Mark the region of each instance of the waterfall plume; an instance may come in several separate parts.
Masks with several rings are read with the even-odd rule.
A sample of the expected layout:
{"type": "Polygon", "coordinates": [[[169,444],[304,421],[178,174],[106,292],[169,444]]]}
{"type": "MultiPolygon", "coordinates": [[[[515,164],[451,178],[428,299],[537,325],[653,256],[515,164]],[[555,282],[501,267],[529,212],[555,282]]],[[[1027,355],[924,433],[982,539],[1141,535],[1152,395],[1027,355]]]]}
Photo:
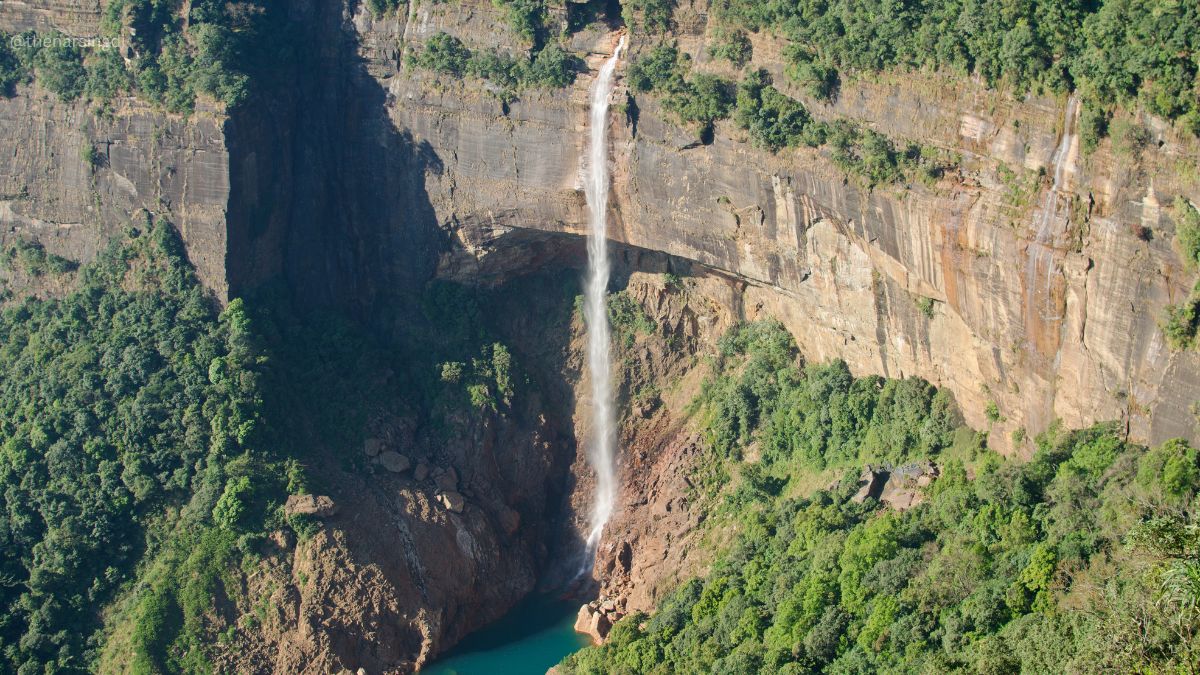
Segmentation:
{"type": "Polygon", "coordinates": [[[587,335],[587,355],[586,362],[591,384],[591,420],[587,451],[589,461],[595,472],[596,480],[588,534],[581,573],[585,573],[592,563],[604,527],[612,512],[616,495],[616,424],[611,377],[611,341],[606,299],[610,270],[607,246],[607,209],[609,185],[608,149],[607,136],[609,101],[613,85],[614,72],[626,38],[622,35],[612,55],[602,66],[591,89],[590,102],[588,161],[585,189],[589,218],[588,258],[584,306],[587,335]]]}

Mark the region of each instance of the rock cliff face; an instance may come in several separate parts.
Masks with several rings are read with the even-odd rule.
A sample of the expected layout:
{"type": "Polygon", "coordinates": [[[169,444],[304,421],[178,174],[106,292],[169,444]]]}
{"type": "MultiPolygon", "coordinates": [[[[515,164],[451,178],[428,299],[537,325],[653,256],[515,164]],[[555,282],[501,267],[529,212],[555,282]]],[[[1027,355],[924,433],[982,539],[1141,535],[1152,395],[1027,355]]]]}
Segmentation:
{"type": "MultiPolygon", "coordinates": [[[[973,426],[991,429],[993,447],[1007,448],[1012,430],[1040,431],[1056,418],[1073,427],[1104,419],[1124,419],[1135,439],[1196,436],[1191,404],[1200,396],[1200,368],[1194,355],[1171,353],[1156,326],[1163,307],[1186,296],[1191,280],[1170,246],[1174,228],[1167,207],[1178,193],[1197,200],[1197,143],[1150,119],[1157,145],[1136,158],[1115,153],[1108,143],[1084,158],[1063,100],[1014,100],[969,82],[912,74],[846,83],[835,105],[808,104],[817,117],[854,117],[887,135],[960,152],[961,170],[933,185],[865,188],[838,170],[822,152],[804,149],[771,153],[753,148],[731,123],[720,123],[711,144],[701,144],[645,97],[638,97],[636,120],[614,113],[612,236],[629,245],[660,251],[728,273],[744,284],[735,309],[747,319],[768,312],[784,320],[810,358],[845,358],[856,372],[922,376],[953,391],[973,426]],[[932,317],[916,310],[916,298],[934,299],[932,317]],[[984,409],[995,402],[1004,420],[989,422],[984,409]]],[[[421,5],[406,16],[375,21],[358,16],[362,53],[389,92],[389,115],[440,158],[441,172],[427,176],[426,189],[440,224],[454,236],[454,248],[441,258],[440,274],[465,280],[493,276],[527,263],[548,232],[580,235],[587,227],[579,172],[589,77],[582,77],[569,94],[531,94],[505,107],[474,84],[446,83],[425,72],[399,68],[397,56],[438,30],[458,35],[469,44],[507,48],[518,41],[495,28],[501,19],[488,4],[421,5]]],[[[704,8],[685,4],[677,12],[680,47],[692,53],[700,69],[722,70],[703,53],[704,8]]],[[[754,63],[770,70],[786,91],[777,42],[756,37],[754,63]]],[[[575,37],[574,48],[599,52],[592,65],[612,47],[613,37],[586,32],[575,37]]]]}
{"type": "MultiPolygon", "coordinates": [[[[669,269],[690,279],[688,302],[651,284],[634,283],[634,291],[690,348],[633,355],[644,380],[679,380],[679,389],[626,422],[623,504],[599,557],[613,593],[635,608],[652,606],[655,583],[700,563],[684,559],[698,515],[687,502],[685,468],[697,443],[670,413],[689,400],[689,352],[737,319],[773,315],[784,321],[810,359],[844,358],[857,374],[919,375],[953,392],[972,426],[990,429],[992,447],[1011,449],[1012,431],[1023,427],[1031,437],[1058,417],[1069,427],[1122,418],[1134,439],[1197,438],[1193,403],[1200,398],[1200,359],[1169,350],[1156,323],[1164,305],[1183,299],[1194,281],[1172,249],[1174,196],[1200,201],[1200,144],[1148,119],[1155,142],[1136,158],[1105,144],[1085,157],[1070,132],[1076,114],[1062,99],[1013,99],[961,80],[917,73],[846,82],[835,104],[804,101],[817,118],[852,117],[888,135],[961,154],[960,170],[932,185],[863,187],[817,150],[760,151],[730,122],[720,122],[708,144],[674,122],[647,96],[613,110],[613,234],[630,269],[669,269]],[[990,403],[1003,417],[988,420],[990,403]]],[[[589,74],[566,91],[526,93],[506,104],[476,81],[451,81],[403,65],[405,55],[442,30],[474,46],[517,52],[524,46],[487,0],[406,4],[404,13],[374,19],[361,3],[302,1],[288,10],[303,49],[283,65],[270,92],[232,116],[205,105],[189,118],[173,117],[129,99],[105,115],[26,85],[0,105],[0,243],[28,237],[71,259],[90,258],[111,232],[150,212],[178,225],[202,280],[222,298],[280,278],[304,304],[341,306],[385,332],[403,323],[375,313],[382,299],[405,301],[433,275],[474,284],[499,284],[546,266],[578,265],[587,224],[581,175],[589,74]],[[99,150],[99,164],[84,162],[87,144],[99,150]]],[[[480,422],[475,435],[441,450],[440,460],[464,471],[456,490],[416,476],[418,454],[400,444],[415,466],[373,484],[342,486],[359,499],[340,507],[311,541],[295,546],[291,563],[269,574],[279,609],[258,645],[230,669],[329,672],[344,667],[410,669],[517,602],[552,555],[538,547],[562,535],[549,524],[576,475],[586,500],[586,469],[574,453],[569,422],[543,420],[500,430],[480,422]],[[450,559],[465,575],[427,562],[450,559]],[[353,519],[368,513],[374,530],[353,519]]],[[[97,35],[100,2],[29,0],[0,5],[0,30],[55,27],[71,35],[97,35]]],[[[704,54],[704,6],[684,2],[677,8],[678,41],[699,69],[731,74],[704,54]]],[[[563,353],[525,356],[554,370],[555,397],[570,404],[579,364],[563,353]]],[[[570,45],[594,67],[615,44],[613,34],[594,26],[572,36],[570,45]]],[[[788,94],[778,42],[756,35],[753,64],[767,68],[788,94]]],[[[511,334],[522,335],[522,312],[513,311],[511,334]]]]}
{"type": "Polygon", "coordinates": [[[557,438],[553,423],[504,420],[485,415],[437,448],[412,437],[401,419],[374,425],[384,435],[381,446],[413,453],[414,464],[399,471],[385,461],[370,463],[367,472],[344,472],[334,460],[315,468],[338,499],[319,519],[315,534],[301,542],[277,537],[242,592],[261,608],[260,623],[251,630],[236,631],[234,642],[214,647],[216,669],[223,672],[325,673],[354,672],[361,668],[371,673],[412,672],[471,632],[499,618],[537,585],[539,574],[548,567],[546,541],[552,541],[570,454],[560,451],[572,445],[557,438]]]}
{"type": "Polygon", "coordinates": [[[168,117],[133,100],[121,101],[111,115],[100,115],[82,103],[66,103],[33,87],[21,87],[21,94],[10,99],[0,98],[0,146],[6,150],[0,171],[0,245],[19,237],[40,242],[48,251],[76,260],[89,260],[117,229],[131,222],[141,222],[142,211],[168,217],[180,230],[201,280],[223,298],[228,291],[225,258],[229,242],[226,215],[230,193],[230,154],[226,142],[223,117],[211,110],[200,110],[189,119],[168,117]],[[93,146],[99,159],[95,165],[84,159],[83,149],[93,146]]]}
{"type": "MultiPolygon", "coordinates": [[[[1074,427],[1100,419],[1124,418],[1135,439],[1196,435],[1191,403],[1200,397],[1200,365],[1194,355],[1171,353],[1156,326],[1163,307],[1187,294],[1191,280],[1172,251],[1171,201],[1178,194],[1200,201],[1198,143],[1148,119],[1155,143],[1138,157],[1116,153],[1108,143],[1086,158],[1069,132],[1078,110],[1044,97],[1018,100],[964,81],[921,73],[846,82],[833,106],[806,101],[817,117],[854,117],[883,133],[961,153],[961,169],[934,185],[864,188],[815,150],[761,151],[728,121],[703,145],[646,97],[638,97],[636,116],[613,112],[613,238],[729,273],[745,284],[736,310],[748,318],[768,311],[784,319],[810,357],[846,359],[857,372],[922,376],[953,391],[973,425],[992,428],[995,446],[1008,447],[1010,432],[1023,427],[1032,435],[1057,418],[1074,427]],[[934,300],[932,317],[915,310],[914,297],[934,300]],[[983,410],[994,402],[1005,419],[989,425],[983,410]]],[[[454,82],[402,65],[404,56],[440,30],[476,46],[517,52],[523,45],[490,3],[472,0],[451,5],[414,3],[402,14],[373,19],[364,6],[299,3],[291,13],[313,48],[282,74],[275,98],[233,121],[213,110],[176,120],[129,101],[105,117],[30,88],[0,103],[6,145],[15,149],[2,178],[4,236],[32,236],[70,257],[84,257],[139,208],[163,214],[179,225],[204,281],[222,295],[283,275],[305,298],[369,308],[373,298],[426,278],[440,249],[440,275],[473,282],[499,280],[563,255],[586,227],[580,173],[588,75],[566,92],[528,92],[505,104],[477,81],[454,82]],[[92,169],[79,156],[86,142],[99,148],[103,162],[92,169]]],[[[95,3],[27,3],[0,10],[0,29],[55,26],[72,34],[96,33],[95,3]]],[[[704,6],[684,3],[677,11],[678,39],[702,70],[727,71],[704,54],[704,6]]],[[[787,91],[777,41],[758,35],[753,58],[787,91]]],[[[575,34],[570,47],[602,58],[613,36],[595,27],[575,34]]]]}

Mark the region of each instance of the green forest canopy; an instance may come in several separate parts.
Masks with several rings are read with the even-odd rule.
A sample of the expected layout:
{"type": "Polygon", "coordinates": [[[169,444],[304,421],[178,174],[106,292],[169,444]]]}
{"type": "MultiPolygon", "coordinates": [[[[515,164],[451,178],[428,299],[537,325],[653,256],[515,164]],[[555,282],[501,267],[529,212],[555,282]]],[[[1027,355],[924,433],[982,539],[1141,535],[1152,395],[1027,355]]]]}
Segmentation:
{"type": "Polygon", "coordinates": [[[270,0],[232,3],[221,0],[203,0],[189,3],[186,22],[176,3],[165,0],[107,0],[101,22],[102,39],[84,43],[55,31],[37,33],[30,31],[14,36],[0,31],[0,96],[12,96],[16,84],[35,79],[65,102],[81,98],[107,104],[117,96],[135,94],[172,112],[187,113],[193,109],[197,95],[204,94],[232,108],[244,102],[252,91],[254,78],[289,61],[286,29],[278,22],[279,4],[270,0]],[[128,65],[121,51],[125,38],[134,56],[128,65]]]}
{"type": "Polygon", "coordinates": [[[1028,462],[1006,460],[982,447],[981,438],[960,425],[950,400],[923,381],[852,377],[842,362],[798,369],[793,341],[778,324],[763,322],[738,327],[722,341],[718,375],[710,379],[695,409],[708,437],[709,455],[697,472],[702,491],[724,495],[714,520],[739,533],[704,577],[688,581],[662,599],[653,615],[634,613],[616,624],[606,645],[569,656],[559,667],[566,673],[828,673],[923,672],[1026,673],[1122,671],[1181,672],[1200,657],[1200,527],[1195,523],[1192,501],[1200,485],[1200,455],[1183,441],[1171,441],[1151,450],[1125,442],[1111,425],[1071,433],[1053,429],[1038,438],[1036,456],[1028,462]],[[922,504],[901,513],[881,508],[875,500],[851,501],[863,462],[894,463],[939,458],[943,470],[922,504]],[[846,478],[833,488],[798,496],[792,486],[825,469],[846,470],[846,478]],[[741,462],[741,449],[756,440],[763,452],[756,463],[741,462]],[[734,489],[720,489],[730,472],[741,475],[734,489]]]}
{"type": "Polygon", "coordinates": [[[260,370],[266,359],[253,334],[244,305],[235,300],[221,313],[195,278],[175,231],[163,221],[125,242],[116,242],[79,272],[76,289],[62,299],[13,301],[0,314],[0,549],[0,670],[17,673],[86,672],[103,641],[99,611],[135,577],[140,561],[157,560],[157,574],[143,580],[148,590],[136,610],[135,671],[146,672],[202,663],[200,620],[213,604],[213,581],[228,562],[252,547],[258,532],[282,525],[279,505],[289,486],[300,486],[299,469],[277,457],[261,416],[260,370]]]}
{"type": "Polygon", "coordinates": [[[1011,88],[1020,93],[1031,90],[1081,91],[1085,101],[1102,107],[1111,101],[1143,104],[1152,113],[1178,122],[1200,135],[1200,4],[1175,0],[1101,0],[1092,4],[1075,0],[1004,0],[996,2],[973,0],[928,0],[921,2],[892,2],[888,0],[714,0],[713,11],[720,22],[751,31],[769,31],[787,38],[792,43],[786,59],[797,69],[814,62],[849,71],[873,71],[928,67],[981,76],[990,86],[1011,88]]]}

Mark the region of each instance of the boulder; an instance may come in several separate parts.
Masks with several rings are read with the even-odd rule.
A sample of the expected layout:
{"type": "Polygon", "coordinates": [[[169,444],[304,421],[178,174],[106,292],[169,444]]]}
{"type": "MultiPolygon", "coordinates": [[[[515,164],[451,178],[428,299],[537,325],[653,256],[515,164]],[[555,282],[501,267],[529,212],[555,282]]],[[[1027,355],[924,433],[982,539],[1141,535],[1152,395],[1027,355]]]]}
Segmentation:
{"type": "Polygon", "coordinates": [[[281,529],[273,531],[267,535],[268,542],[278,550],[283,552],[290,551],[295,547],[296,541],[294,533],[288,529],[281,529]]]}
{"type": "Polygon", "coordinates": [[[437,499],[446,509],[456,513],[462,513],[465,505],[465,501],[462,495],[455,491],[445,491],[438,494],[437,499]]]}
{"type": "Polygon", "coordinates": [[[420,461],[415,467],[413,476],[416,481],[424,481],[429,476],[430,470],[428,465],[424,461],[420,461]]]}
{"type": "Polygon", "coordinates": [[[335,515],[339,508],[329,496],[304,495],[290,495],[285,505],[285,514],[289,516],[310,516],[321,518],[335,515]]]}
{"type": "Polygon", "coordinates": [[[389,471],[395,473],[400,473],[409,469],[411,465],[410,460],[405,456],[393,451],[385,451],[380,454],[379,459],[380,463],[389,471]]]}
{"type": "Polygon", "coordinates": [[[889,476],[888,472],[875,469],[872,465],[868,465],[860,475],[858,483],[860,487],[854,496],[851,497],[851,501],[857,503],[862,503],[868,498],[872,498],[879,499],[888,480],[889,476]]]}
{"type": "Polygon", "coordinates": [[[583,604],[580,608],[577,614],[577,618],[574,625],[575,632],[583,634],[587,634],[591,623],[592,617],[595,611],[590,604],[583,604]]]}
{"type": "Polygon", "coordinates": [[[602,641],[606,638],[612,627],[612,619],[607,615],[601,612],[597,612],[593,616],[588,635],[598,636],[598,640],[602,641]]]}
{"type": "Polygon", "coordinates": [[[383,449],[384,445],[382,440],[378,438],[367,438],[364,443],[364,452],[370,457],[374,457],[380,454],[383,449]]]}
{"type": "Polygon", "coordinates": [[[456,491],[458,488],[458,480],[457,473],[453,468],[449,468],[444,472],[436,477],[435,482],[438,488],[443,491],[456,491]]]}
{"type": "Polygon", "coordinates": [[[591,638],[594,644],[601,644],[606,637],[612,625],[610,620],[604,613],[600,611],[592,603],[581,606],[574,627],[575,632],[587,635],[591,638]]]}
{"type": "Polygon", "coordinates": [[[520,514],[516,510],[506,507],[502,507],[499,513],[498,518],[501,526],[507,535],[512,535],[519,529],[520,523],[520,514]]]}

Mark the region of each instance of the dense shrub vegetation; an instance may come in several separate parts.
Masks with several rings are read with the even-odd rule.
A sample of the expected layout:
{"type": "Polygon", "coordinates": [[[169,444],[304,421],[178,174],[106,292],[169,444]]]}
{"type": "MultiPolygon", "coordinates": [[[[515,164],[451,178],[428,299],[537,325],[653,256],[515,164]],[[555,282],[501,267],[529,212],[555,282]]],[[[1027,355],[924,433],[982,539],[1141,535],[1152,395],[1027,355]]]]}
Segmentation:
{"type": "Polygon", "coordinates": [[[1176,224],[1176,233],[1175,238],[1178,251],[1185,262],[1190,266],[1200,265],[1200,212],[1185,198],[1181,196],[1175,200],[1174,209],[1176,224]]]}
{"type": "Polygon", "coordinates": [[[832,159],[844,170],[871,185],[902,182],[914,176],[933,180],[951,164],[940,152],[911,145],[899,150],[886,136],[843,120],[830,124],[814,120],[802,103],[785,95],[772,85],[768,74],[762,70],[748,72],[733,94],[733,84],[715,76],[690,73],[690,59],[673,45],[664,42],[630,64],[627,76],[630,88],[636,92],[658,94],[666,110],[682,122],[697,124],[703,137],[715,121],[732,116],[738,126],[748,131],[753,144],[773,151],[800,146],[818,147],[828,144],[832,159]]]}
{"type": "Polygon", "coordinates": [[[17,53],[12,47],[11,42],[12,36],[0,30],[0,96],[8,97],[14,94],[15,86],[25,81],[28,76],[27,68],[21,61],[17,53]]]}
{"type": "Polygon", "coordinates": [[[749,133],[754,144],[775,151],[785,147],[807,146],[828,148],[832,160],[846,173],[856,176],[868,186],[902,183],[914,179],[931,182],[958,163],[958,159],[936,148],[924,148],[910,143],[899,149],[891,138],[845,119],[827,123],[813,120],[801,103],[783,94],[771,85],[764,71],[748,74],[740,86],[735,121],[749,133]]]}
{"type": "Polygon", "coordinates": [[[614,627],[606,645],[569,656],[560,667],[567,673],[1042,672],[1183,672],[1200,657],[1200,566],[1200,527],[1195,522],[1191,503],[1200,485],[1200,454],[1181,440],[1150,450],[1121,441],[1115,425],[1071,433],[1053,430],[1038,438],[1036,455],[1028,462],[1005,460],[983,448],[979,437],[959,425],[950,400],[923,381],[851,377],[843,363],[798,368],[791,339],[777,324],[761,323],[741,327],[722,341],[716,376],[710,380],[696,408],[711,437],[708,462],[741,474],[735,489],[726,489],[721,530],[736,533],[704,578],[688,581],[662,599],[653,615],[631,614],[614,627]],[[902,513],[884,509],[874,500],[851,501],[863,461],[899,463],[940,457],[941,475],[928,490],[926,501],[902,513]],[[796,486],[811,485],[813,473],[827,467],[847,467],[846,478],[834,487],[800,495],[796,486]],[[752,464],[736,459],[750,441],[758,444],[762,455],[752,464]]]}
{"type": "Polygon", "coordinates": [[[810,96],[821,101],[831,101],[836,95],[841,84],[837,69],[831,65],[828,60],[817,56],[807,50],[795,45],[788,47],[786,54],[788,63],[785,72],[790,79],[803,87],[810,96]]]}
{"type": "Polygon", "coordinates": [[[718,0],[713,7],[715,16],[726,25],[752,31],[768,30],[787,37],[795,48],[787,53],[794,66],[814,61],[839,70],[862,71],[929,67],[982,76],[991,86],[1009,87],[1018,92],[1038,89],[1060,92],[1079,88],[1087,101],[1139,101],[1155,114],[1183,123],[1184,127],[1200,134],[1200,101],[1197,97],[1200,37],[1200,9],[1196,4],[1162,0],[1107,0],[1090,4],[1063,0],[981,3],[970,0],[935,0],[917,5],[897,5],[875,0],[806,0],[784,3],[755,0],[718,0]]]}
{"type": "MultiPolygon", "coordinates": [[[[1197,335],[1200,330],[1200,283],[1197,283],[1188,296],[1178,305],[1166,306],[1161,327],[1170,347],[1179,350],[1195,347],[1197,335]]],[[[1175,226],[1175,247],[1188,269],[1193,271],[1200,262],[1200,213],[1188,200],[1181,196],[1176,199],[1174,206],[1175,226]]]]}
{"type": "MultiPolygon", "coordinates": [[[[610,322],[615,338],[623,343],[627,347],[632,346],[638,335],[646,335],[654,332],[656,325],[640,304],[625,291],[607,295],[607,308],[610,322]]],[[[582,307],[583,297],[578,296],[577,305],[582,307]]]]}
{"type": "Polygon", "coordinates": [[[732,83],[712,75],[704,74],[689,76],[690,59],[671,44],[660,44],[643,57],[636,60],[630,65],[627,77],[630,86],[634,91],[644,93],[653,92],[662,97],[664,108],[685,123],[695,123],[702,129],[709,129],[715,120],[727,117],[732,109],[734,98],[732,83]]]}
{"type": "MultiPolygon", "coordinates": [[[[138,560],[157,559],[157,580],[141,603],[136,659],[141,673],[184,666],[171,660],[184,657],[194,666],[203,661],[199,624],[216,599],[211,584],[179,573],[178,567],[213,570],[248,546],[267,520],[279,518],[274,507],[285,493],[282,467],[261,419],[260,369],[263,360],[243,305],[237,300],[219,315],[196,281],[171,226],[161,222],[126,244],[114,244],[79,273],[77,290],[60,300],[22,300],[0,312],[0,495],[0,544],[5,552],[0,567],[0,669],[16,673],[85,671],[101,643],[98,610],[133,577],[138,560]]],[[[28,246],[21,255],[52,273],[60,263],[28,246]]]]}
{"type": "Polygon", "coordinates": [[[265,62],[266,67],[277,66],[279,40],[284,37],[278,27],[271,25],[276,9],[268,0],[256,0],[247,6],[238,7],[223,0],[208,0],[190,5],[186,33],[173,5],[159,0],[114,0],[106,6],[105,19],[110,31],[115,32],[126,26],[132,29],[131,38],[137,57],[132,75],[140,93],[174,111],[190,111],[197,93],[204,93],[230,106],[238,105],[249,95],[252,73],[265,62]]]}
{"type": "Polygon", "coordinates": [[[530,59],[523,59],[491,52],[471,51],[460,39],[443,32],[431,36],[421,50],[410,57],[410,64],[458,78],[468,75],[489,81],[501,89],[505,95],[512,95],[521,89],[553,89],[565,87],[572,83],[581,67],[580,60],[556,44],[551,44],[540,50],[530,59]]]}
{"type": "MultiPolygon", "coordinates": [[[[32,66],[37,78],[46,88],[55,93],[63,100],[73,100],[83,93],[89,76],[83,65],[82,50],[70,43],[55,40],[45,46],[34,46],[24,50],[23,60],[32,66]]],[[[61,35],[53,34],[52,38],[61,38],[61,35]]]]}
{"type": "Polygon", "coordinates": [[[367,5],[374,16],[381,16],[389,12],[395,11],[402,4],[401,0],[367,0],[367,5]]]}
{"type": "Polygon", "coordinates": [[[824,142],[824,126],[818,123],[814,123],[805,107],[799,102],[783,94],[770,84],[766,72],[761,70],[749,73],[738,88],[736,112],[734,119],[739,126],[748,131],[754,144],[774,151],[787,147],[795,147],[800,145],[819,146],[824,142]]]}
{"type": "Polygon", "coordinates": [[[675,4],[673,0],[626,0],[621,3],[623,20],[627,25],[639,27],[646,32],[654,34],[663,34],[670,28],[672,12],[675,4]]]}
{"type": "Polygon", "coordinates": [[[913,176],[928,180],[934,180],[955,162],[947,162],[943,153],[935,149],[925,149],[911,143],[898,149],[892,139],[873,130],[856,125],[844,120],[840,120],[826,127],[826,139],[831,149],[834,162],[847,172],[859,176],[870,185],[901,182],[913,176]]]}
{"type": "Polygon", "coordinates": [[[546,30],[546,8],[544,0],[494,0],[495,5],[504,9],[508,23],[519,35],[537,45],[542,38],[546,30]]]}
{"type": "Polygon", "coordinates": [[[0,49],[0,94],[11,95],[13,85],[32,77],[65,101],[84,97],[104,104],[122,93],[136,93],[170,111],[186,113],[193,109],[196,96],[201,93],[232,107],[244,101],[251,91],[252,76],[263,68],[277,67],[285,32],[272,25],[276,5],[268,0],[234,4],[219,0],[207,0],[186,5],[190,11],[185,23],[176,4],[157,0],[113,0],[105,4],[102,26],[104,37],[112,42],[83,46],[54,31],[40,34],[29,32],[19,35],[14,49],[11,35],[0,35],[5,44],[0,49]],[[116,43],[127,38],[136,57],[128,68],[116,43]]]}
{"type": "Polygon", "coordinates": [[[719,457],[740,458],[741,448],[754,437],[760,441],[763,467],[790,467],[794,470],[822,469],[828,466],[857,466],[867,462],[899,462],[911,455],[932,456],[952,444],[959,424],[951,399],[921,379],[887,380],[876,376],[854,379],[843,361],[798,368],[795,344],[782,325],[772,320],[740,325],[719,341],[719,374],[706,382],[699,400],[710,446],[719,457]]]}
{"type": "Polygon", "coordinates": [[[0,258],[0,269],[18,269],[28,275],[36,277],[42,276],[48,273],[61,274],[74,270],[77,266],[74,262],[60,256],[46,252],[43,246],[37,243],[19,240],[6,248],[0,258]]]}
{"type": "Polygon", "coordinates": [[[715,58],[724,59],[739,68],[743,67],[753,55],[752,45],[746,33],[740,30],[727,31],[719,29],[712,35],[712,43],[709,49],[709,54],[715,58]]]}

